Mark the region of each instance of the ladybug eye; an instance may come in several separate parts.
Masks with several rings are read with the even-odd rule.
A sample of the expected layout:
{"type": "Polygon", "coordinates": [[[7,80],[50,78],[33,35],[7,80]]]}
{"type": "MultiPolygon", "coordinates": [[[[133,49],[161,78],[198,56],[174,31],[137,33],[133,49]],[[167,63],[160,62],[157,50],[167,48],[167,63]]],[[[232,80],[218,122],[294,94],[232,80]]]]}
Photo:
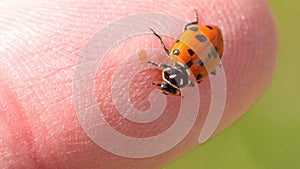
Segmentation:
{"type": "Polygon", "coordinates": [[[163,89],[167,87],[167,83],[166,82],[162,82],[164,83],[161,83],[161,88],[163,89]]]}
{"type": "Polygon", "coordinates": [[[178,56],[179,54],[180,56],[180,51],[178,49],[174,49],[173,52],[173,54],[178,56]]]}

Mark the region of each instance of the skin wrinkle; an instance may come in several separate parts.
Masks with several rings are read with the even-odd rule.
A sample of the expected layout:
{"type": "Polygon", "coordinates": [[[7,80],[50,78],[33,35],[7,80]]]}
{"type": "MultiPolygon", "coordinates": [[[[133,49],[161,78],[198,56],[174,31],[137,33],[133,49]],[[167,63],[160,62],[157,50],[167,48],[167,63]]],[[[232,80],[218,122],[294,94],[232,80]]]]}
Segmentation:
{"type": "MultiPolygon", "coordinates": [[[[28,81],[29,80],[24,80],[31,83],[31,82],[35,80],[32,78],[28,81]]],[[[28,85],[29,89],[30,90],[28,91],[33,90],[35,89],[31,88],[32,86],[29,87],[28,85]]],[[[39,99],[37,100],[43,100],[41,99],[42,97],[42,96],[38,96],[39,99]]],[[[39,82],[37,82],[35,83],[38,84],[40,83],[41,86],[41,83],[39,82]]],[[[28,74],[31,75],[29,70],[28,74]]],[[[24,97],[25,96],[20,96],[23,97],[23,98],[25,101],[24,97]]],[[[19,63],[24,63],[22,61],[19,63]]],[[[16,65],[17,65],[16,61],[15,64],[16,65]]],[[[70,82],[72,81],[70,80],[69,80],[70,82]]],[[[26,104],[25,107],[27,107],[26,104]]],[[[18,73],[21,74],[23,73],[18,73]]],[[[41,92],[44,93],[46,92],[41,92]]],[[[36,101],[39,102],[41,101],[36,101]]],[[[41,111],[43,110],[38,110],[41,111]]],[[[13,77],[15,77],[14,75],[13,77]]],[[[37,93],[39,93],[38,91],[37,93]]],[[[20,101],[22,101],[21,99],[20,101]]],[[[31,131],[30,129],[29,131],[31,131]]],[[[43,80],[43,77],[42,78],[43,80]]]]}
{"type": "MultiPolygon", "coordinates": [[[[86,136],[78,122],[71,99],[73,69],[80,51],[94,33],[113,20],[141,12],[150,12],[157,11],[179,17],[188,21],[193,19],[194,15],[192,11],[196,6],[199,11],[199,18],[201,23],[217,23],[224,31],[225,47],[223,65],[226,71],[226,75],[235,78],[229,78],[228,90],[235,91],[229,95],[231,104],[226,105],[226,112],[218,131],[222,130],[236,120],[261,94],[267,87],[274,72],[274,67],[276,52],[273,48],[276,41],[276,32],[269,27],[275,27],[273,19],[266,9],[266,3],[259,0],[233,1],[237,3],[233,6],[231,1],[214,0],[210,1],[186,1],[169,3],[169,8],[162,7],[163,1],[151,1],[145,2],[135,1],[125,2],[118,1],[114,3],[110,1],[92,2],[86,3],[79,1],[58,2],[54,1],[40,1],[36,3],[23,4],[15,2],[10,8],[10,12],[4,13],[0,5],[0,11],[1,35],[0,46],[5,47],[4,51],[0,50],[0,68],[1,90],[1,99],[6,99],[2,93],[14,93],[11,100],[15,100],[10,107],[13,111],[11,115],[20,118],[18,126],[8,122],[10,130],[26,133],[31,131],[31,135],[20,135],[30,143],[24,155],[10,157],[14,162],[5,164],[10,167],[39,168],[94,168],[99,167],[104,168],[158,168],[175,159],[195,146],[199,132],[205,118],[205,114],[200,114],[194,128],[182,142],[175,148],[159,156],[145,159],[129,159],[115,156],[101,149],[86,136]],[[246,49],[258,50],[265,43],[264,38],[254,46],[252,41],[246,41],[244,31],[256,31],[252,34],[255,38],[274,37],[274,44],[267,43],[263,49],[262,53],[253,52],[253,56],[245,56],[252,52],[246,49]],[[260,83],[255,87],[245,82],[237,82],[237,78],[244,77],[247,72],[254,72],[254,67],[261,67],[261,73],[254,75],[260,83]],[[256,58],[258,54],[267,56],[259,58],[270,62],[266,65],[255,65],[252,58],[256,58]],[[36,156],[32,163],[28,163],[24,158],[32,156],[32,152],[36,156]],[[252,91],[247,98],[243,92],[246,90],[252,91]],[[247,23],[258,23],[258,27],[247,23]],[[6,37],[2,40],[2,36],[7,34],[11,35],[6,37]],[[240,107],[235,105],[235,103],[241,103],[240,107]],[[261,27],[268,28],[260,31],[261,27]],[[219,11],[223,14],[220,18],[219,11]],[[246,20],[241,20],[244,15],[246,20]],[[242,5],[251,8],[240,7],[242,5]],[[215,10],[210,10],[212,6],[215,10]],[[12,108],[17,105],[17,109],[12,108]]],[[[154,37],[145,39],[145,44],[162,49],[159,43],[154,37]]],[[[208,82],[202,85],[201,96],[208,97],[210,93],[205,91],[209,86],[208,82]]],[[[19,145],[19,139],[12,142],[8,139],[6,144],[19,145]]],[[[167,46],[171,46],[173,40],[166,40],[167,46]]],[[[20,153],[22,149],[10,150],[20,153]]],[[[2,133],[0,138],[6,136],[2,133]]]]}
{"type": "Polygon", "coordinates": [[[18,104],[16,97],[13,93],[9,92],[8,88],[5,84],[1,82],[0,85],[0,92],[2,96],[0,101],[2,109],[0,111],[0,116],[2,117],[0,125],[1,130],[6,131],[9,137],[5,138],[0,135],[1,144],[0,142],[1,148],[7,147],[6,150],[0,150],[0,152],[7,154],[6,156],[0,155],[0,166],[4,167],[4,166],[17,168],[21,165],[26,165],[31,168],[43,168],[44,166],[38,163],[37,164],[37,160],[33,144],[34,140],[30,127],[30,126],[25,119],[22,108],[18,104]],[[13,159],[17,159],[20,161],[19,163],[9,162],[9,165],[7,165],[9,158],[13,159]],[[14,141],[11,144],[9,141],[10,139],[14,141]],[[11,127],[13,126],[21,126],[19,127],[11,127]]]}

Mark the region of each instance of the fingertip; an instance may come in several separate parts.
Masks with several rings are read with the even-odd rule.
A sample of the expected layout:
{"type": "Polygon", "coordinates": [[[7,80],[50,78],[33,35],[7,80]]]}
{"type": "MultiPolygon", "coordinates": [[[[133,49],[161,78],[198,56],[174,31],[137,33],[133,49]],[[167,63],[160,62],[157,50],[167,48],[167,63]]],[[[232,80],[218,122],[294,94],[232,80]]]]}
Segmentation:
{"type": "Polygon", "coordinates": [[[223,15],[218,24],[223,28],[224,42],[224,54],[222,60],[226,74],[227,82],[227,90],[228,94],[227,99],[226,110],[219,127],[218,130],[222,130],[231,124],[241,116],[251,105],[255,103],[260,96],[264,93],[269,86],[275,73],[278,53],[278,42],[276,22],[270,7],[266,1],[254,0],[248,0],[246,1],[235,1],[235,3],[231,3],[227,1],[222,1],[223,6],[222,11],[223,15]]]}
{"type": "MultiPolygon", "coordinates": [[[[30,59],[30,69],[20,64],[20,70],[25,70],[39,81],[46,82],[40,85],[44,93],[33,92],[27,99],[35,103],[34,105],[41,109],[50,105],[54,112],[50,112],[54,119],[49,118],[49,110],[39,112],[47,117],[43,123],[45,130],[45,137],[37,138],[37,143],[47,143],[49,150],[62,151],[57,154],[51,153],[54,157],[50,159],[59,159],[69,153],[71,160],[58,166],[66,166],[73,165],[77,167],[96,166],[100,164],[107,164],[102,168],[110,168],[114,166],[120,166],[126,168],[131,168],[136,165],[140,168],[150,168],[159,167],[182,154],[198,144],[197,140],[206,115],[200,112],[194,127],[184,140],[173,149],[157,157],[135,160],[128,158],[122,158],[107,151],[92,142],[88,136],[81,134],[82,142],[76,135],[82,131],[74,131],[70,126],[70,131],[60,129],[58,125],[52,125],[60,123],[65,127],[66,121],[73,121],[69,125],[74,126],[73,120],[76,113],[69,104],[67,110],[63,109],[60,103],[52,102],[48,97],[53,95],[57,96],[56,100],[70,100],[71,87],[66,89],[67,84],[73,75],[70,64],[85,44],[87,39],[95,32],[114,20],[135,14],[147,12],[157,12],[172,15],[191,22],[194,18],[193,8],[198,9],[200,24],[214,24],[222,28],[224,39],[224,54],[222,61],[227,79],[227,87],[228,93],[226,106],[223,118],[219,126],[219,131],[231,124],[236,120],[261,96],[268,86],[274,73],[277,57],[277,38],[276,25],[268,4],[264,1],[258,0],[248,0],[226,1],[219,0],[187,1],[182,2],[176,1],[169,3],[167,9],[164,1],[123,1],[94,3],[70,3],[54,2],[42,4],[41,8],[37,8],[28,14],[27,10],[30,6],[22,9],[18,16],[8,17],[3,21],[10,22],[14,19],[16,25],[22,25],[18,29],[23,36],[11,36],[7,37],[10,42],[25,44],[20,46],[9,43],[11,52],[17,46],[19,53],[7,52],[8,56],[12,55],[21,56],[13,59],[30,59]],[[50,71],[50,78],[41,75],[41,65],[38,60],[46,60],[44,67],[56,70],[58,62],[52,61],[57,59],[63,68],[69,70],[54,73],[58,75],[53,77],[50,71]],[[51,131],[58,131],[62,133],[58,137],[53,137],[52,132],[46,133],[48,126],[52,127],[51,131]],[[78,162],[78,153],[86,162],[78,162]],[[31,54],[43,54],[38,57],[31,57],[31,54]],[[35,98],[39,98],[42,104],[36,103],[35,98]],[[75,144],[66,148],[61,145],[75,144]],[[54,80],[59,87],[52,85],[54,80]],[[71,138],[69,142],[64,138],[71,138]],[[90,143],[82,145],[84,141],[90,143]],[[28,46],[31,50],[26,50],[28,46]],[[76,137],[69,136],[75,134],[76,137]]],[[[113,126],[129,136],[137,136],[148,137],[165,131],[176,119],[176,115],[172,114],[172,118],[163,115],[162,122],[151,123],[151,127],[140,127],[137,135],[135,124],[127,125],[119,125],[124,121],[118,121],[115,117],[110,118],[113,126]],[[131,130],[135,133],[128,132],[123,130],[131,130]]],[[[132,49],[143,45],[160,47],[158,40],[152,41],[141,38],[137,42],[125,44],[126,48],[123,54],[129,54],[132,49]]],[[[111,67],[106,67],[108,73],[104,76],[112,76],[116,62],[120,62],[119,53],[112,53],[109,62],[104,62],[111,67]]],[[[104,104],[106,115],[111,116],[114,110],[112,101],[108,102],[108,97],[99,96],[99,105],[104,104]]],[[[209,96],[209,84],[200,84],[201,99],[209,96]]],[[[40,127],[40,117],[32,116],[31,112],[27,112],[33,124],[40,127]]],[[[21,84],[28,79],[24,78],[17,81],[11,80],[17,89],[24,88],[21,84]]],[[[181,107],[170,104],[166,111],[171,112],[177,111],[181,107]]],[[[143,81],[138,87],[142,85],[151,84],[150,80],[139,78],[136,83],[143,81]]],[[[101,76],[98,84],[107,84],[109,81],[101,76]]],[[[208,111],[209,98],[206,105],[201,106],[201,111],[208,111]]],[[[135,97],[139,97],[147,91],[141,88],[135,97]]],[[[107,91],[96,93],[101,95],[105,92],[111,92],[111,86],[107,86],[107,91]]],[[[19,72],[6,72],[12,76],[17,74],[21,77],[19,72]]],[[[40,155],[43,161],[47,161],[48,156],[40,155]]],[[[29,104],[27,110],[37,110],[29,104]]],[[[135,107],[146,108],[138,102],[135,107]]],[[[166,139],[161,143],[166,143],[170,140],[166,139]]],[[[43,150],[43,145],[36,145],[43,150]]],[[[12,35],[20,35],[12,31],[12,35]]],[[[6,28],[11,31],[11,26],[6,28]]],[[[13,70],[8,68],[3,71],[13,70]]],[[[160,71],[153,74],[159,75],[160,71]]],[[[103,125],[99,123],[93,126],[103,125]]],[[[130,151],[132,147],[126,147],[130,151]]],[[[146,150],[153,147],[145,147],[146,150]]],[[[170,31],[175,28],[170,27],[170,31]]],[[[194,99],[185,97],[184,99],[194,99]]],[[[39,136],[40,132],[35,134],[39,136]]],[[[96,86],[102,88],[104,86],[96,86]]]]}

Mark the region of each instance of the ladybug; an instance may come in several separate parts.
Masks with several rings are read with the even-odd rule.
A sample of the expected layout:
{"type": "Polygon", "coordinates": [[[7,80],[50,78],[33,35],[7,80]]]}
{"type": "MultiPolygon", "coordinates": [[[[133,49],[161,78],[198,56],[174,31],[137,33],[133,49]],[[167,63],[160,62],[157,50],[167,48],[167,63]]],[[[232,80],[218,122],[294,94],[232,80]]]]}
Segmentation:
{"type": "Polygon", "coordinates": [[[198,25],[198,14],[195,9],[195,21],[189,23],[184,26],[184,30],[180,37],[176,41],[173,45],[171,49],[167,49],[160,35],[150,28],[153,34],[158,38],[162,45],[169,58],[176,63],[172,66],[163,63],[159,64],[149,61],[148,63],[162,69],[162,77],[163,81],[159,84],[151,83],[156,86],[166,95],[170,95],[181,96],[181,89],[185,87],[193,87],[196,85],[193,83],[201,83],[205,77],[209,74],[216,74],[215,68],[219,65],[219,62],[222,57],[223,51],[223,39],[221,31],[217,26],[213,25],[198,25]]]}

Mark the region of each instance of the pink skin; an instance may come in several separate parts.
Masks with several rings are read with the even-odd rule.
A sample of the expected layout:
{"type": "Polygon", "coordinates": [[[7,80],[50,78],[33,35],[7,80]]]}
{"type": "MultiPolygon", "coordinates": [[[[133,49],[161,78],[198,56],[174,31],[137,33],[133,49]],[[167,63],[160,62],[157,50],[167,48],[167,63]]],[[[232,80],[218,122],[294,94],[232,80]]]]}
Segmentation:
{"type": "MultiPolygon", "coordinates": [[[[47,1],[37,3],[28,1],[24,2],[8,1],[1,2],[0,13],[0,95],[0,164],[1,168],[141,168],[158,168],[173,160],[198,145],[197,140],[206,115],[200,115],[194,127],[187,137],[178,145],[171,150],[161,155],[144,159],[134,159],[117,156],[105,151],[98,146],[85,134],[78,121],[72,102],[72,81],[75,63],[79,56],[80,52],[91,36],[102,27],[112,21],[130,15],[145,12],[160,12],[176,16],[188,20],[192,20],[194,16],[192,9],[197,7],[200,23],[215,23],[223,29],[225,50],[223,60],[227,79],[228,95],[225,111],[216,133],[220,132],[239,118],[264,92],[270,84],[275,70],[277,57],[277,38],[276,25],[274,19],[267,3],[261,0],[238,0],[234,1],[214,0],[193,1],[189,0],[169,2],[148,0],[141,1],[92,2],[87,3],[82,1],[69,2],[47,1]]],[[[148,45],[154,45],[159,48],[159,42],[154,37],[148,45]]],[[[142,43],[128,45],[128,49],[142,43]]],[[[106,100],[97,99],[104,105],[106,100]]],[[[167,40],[167,45],[169,48],[172,42],[167,40]]],[[[137,84],[144,79],[135,79],[137,84]]],[[[152,131],[157,132],[155,124],[152,131]]],[[[100,78],[109,79],[105,76],[100,78]]]]}

